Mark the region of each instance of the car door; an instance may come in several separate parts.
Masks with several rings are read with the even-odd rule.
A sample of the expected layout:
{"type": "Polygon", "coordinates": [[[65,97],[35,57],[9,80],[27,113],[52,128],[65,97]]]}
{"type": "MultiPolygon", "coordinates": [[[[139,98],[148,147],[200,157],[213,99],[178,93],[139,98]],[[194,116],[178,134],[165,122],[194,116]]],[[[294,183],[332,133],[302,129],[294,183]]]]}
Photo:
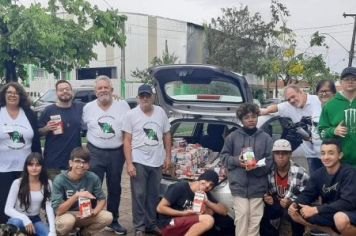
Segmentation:
{"type": "Polygon", "coordinates": [[[281,123],[280,121],[280,117],[278,116],[274,116],[267,120],[260,128],[270,135],[272,137],[273,141],[273,142],[279,139],[281,139],[284,132],[284,128],[281,123]]]}

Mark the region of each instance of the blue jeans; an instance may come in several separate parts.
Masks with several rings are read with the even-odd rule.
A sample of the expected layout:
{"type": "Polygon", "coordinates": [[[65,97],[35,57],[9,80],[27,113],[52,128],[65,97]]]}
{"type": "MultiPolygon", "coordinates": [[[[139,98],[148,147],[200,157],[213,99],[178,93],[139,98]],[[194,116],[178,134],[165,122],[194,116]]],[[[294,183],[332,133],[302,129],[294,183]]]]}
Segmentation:
{"type": "MultiPolygon", "coordinates": [[[[44,223],[43,223],[38,215],[37,216],[33,216],[29,217],[33,224],[36,232],[35,236],[48,236],[49,230],[48,226],[44,223]]],[[[18,227],[23,231],[25,231],[25,227],[22,220],[17,218],[10,218],[7,223],[10,224],[14,225],[18,227]]]]}

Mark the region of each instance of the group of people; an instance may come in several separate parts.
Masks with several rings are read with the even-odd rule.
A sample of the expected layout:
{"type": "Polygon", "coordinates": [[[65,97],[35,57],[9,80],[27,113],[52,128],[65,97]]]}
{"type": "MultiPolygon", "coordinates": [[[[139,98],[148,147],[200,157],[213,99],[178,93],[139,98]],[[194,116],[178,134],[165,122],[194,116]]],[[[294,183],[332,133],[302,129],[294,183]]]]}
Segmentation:
{"type": "Polygon", "coordinates": [[[286,101],[260,110],[258,106],[251,104],[242,104],[235,113],[243,125],[227,137],[220,157],[227,170],[227,174],[233,199],[235,215],[235,235],[261,236],[278,235],[281,219],[287,219],[291,221],[293,236],[304,235],[305,225],[314,230],[326,232],[330,235],[356,235],[356,155],[353,148],[356,144],[356,115],[356,67],[347,67],[341,74],[341,91],[337,92],[334,83],[330,81],[321,81],[316,88],[318,96],[305,93],[296,85],[287,86],[284,91],[286,101]],[[257,128],[258,116],[277,112],[282,117],[288,117],[294,122],[299,122],[303,119],[307,118],[311,121],[308,126],[310,133],[308,137],[304,137],[301,146],[308,161],[309,174],[305,169],[291,160],[293,148],[290,142],[283,138],[272,143],[272,138],[265,132],[257,128]],[[243,157],[246,148],[253,151],[256,161],[264,164],[258,165],[251,165],[243,157]]]}
{"type": "MultiPolygon", "coordinates": [[[[21,85],[13,82],[5,85],[0,92],[0,178],[2,182],[0,189],[0,223],[14,224],[29,234],[42,235],[67,235],[74,230],[79,229],[82,235],[92,235],[106,227],[119,234],[127,234],[126,228],[119,223],[119,209],[121,194],[121,176],[125,162],[131,185],[133,225],[136,236],[150,234],[161,235],[214,235],[212,229],[218,224],[219,218],[227,215],[228,209],[224,204],[220,203],[209,193],[218,183],[218,175],[212,170],[205,171],[196,182],[181,182],[171,185],[160,201],[159,188],[163,170],[171,166],[171,137],[169,120],[163,109],[154,104],[154,93],[150,85],[144,84],[138,88],[138,107],[131,109],[125,101],[113,98],[113,89],[110,78],[99,75],[95,82],[95,90],[97,99],[85,105],[73,100],[73,92],[70,82],[60,79],[56,84],[57,102],[45,108],[38,120],[31,109],[27,94],[21,85]],[[200,212],[193,211],[194,198],[198,192],[204,195],[204,206],[200,212]],[[80,201],[90,202],[90,211],[84,216],[80,201]],[[88,146],[81,147],[82,130],[86,131],[88,146]],[[40,209],[45,209],[48,224],[44,224],[40,209]],[[40,142],[40,136],[45,136],[43,158],[40,142]],[[106,179],[108,197],[102,189],[102,183],[106,179]]],[[[335,235],[356,235],[356,169],[356,157],[352,148],[356,143],[356,68],[348,67],[341,74],[341,91],[337,92],[333,81],[321,81],[317,87],[317,96],[308,94],[295,85],[285,87],[285,102],[261,110],[257,105],[246,103],[238,107],[236,114],[242,125],[227,136],[219,156],[226,169],[235,213],[235,235],[261,236],[277,235],[281,219],[285,218],[291,221],[294,236],[303,235],[306,226],[335,235]],[[258,116],[278,112],[281,117],[290,117],[295,123],[308,116],[310,120],[311,135],[304,139],[301,146],[308,161],[309,172],[292,160],[292,145],[287,139],[278,139],[273,144],[272,137],[257,127],[258,116]],[[256,160],[252,163],[244,157],[248,154],[256,160]]]]}
{"type": "Polygon", "coordinates": [[[29,234],[40,235],[67,235],[74,230],[80,230],[82,235],[91,235],[107,227],[118,234],[126,234],[128,230],[119,223],[119,209],[121,194],[121,177],[125,161],[127,165],[127,170],[131,180],[133,220],[136,235],[145,235],[146,232],[160,234],[160,230],[156,223],[156,209],[159,199],[159,186],[162,174],[161,167],[168,168],[170,164],[171,141],[170,126],[166,113],[158,106],[153,105],[154,100],[152,87],[146,84],[140,86],[138,90],[138,106],[131,110],[126,101],[114,98],[111,80],[106,76],[98,76],[95,82],[95,91],[97,99],[85,105],[72,99],[74,95],[71,84],[65,80],[58,80],[55,86],[57,98],[57,102],[45,108],[38,118],[30,108],[30,102],[26,92],[20,84],[13,82],[6,84],[0,92],[0,178],[2,182],[0,189],[0,222],[15,225],[29,234]],[[84,199],[89,199],[91,206],[90,214],[82,218],[79,202],[84,199]],[[81,142],[83,129],[86,133],[88,144],[83,148],[81,142]],[[48,224],[44,224],[40,209],[45,209],[48,224]],[[102,183],[105,178],[108,196],[102,191],[102,183]],[[44,136],[44,144],[43,157],[40,141],[40,136],[44,136]]]}

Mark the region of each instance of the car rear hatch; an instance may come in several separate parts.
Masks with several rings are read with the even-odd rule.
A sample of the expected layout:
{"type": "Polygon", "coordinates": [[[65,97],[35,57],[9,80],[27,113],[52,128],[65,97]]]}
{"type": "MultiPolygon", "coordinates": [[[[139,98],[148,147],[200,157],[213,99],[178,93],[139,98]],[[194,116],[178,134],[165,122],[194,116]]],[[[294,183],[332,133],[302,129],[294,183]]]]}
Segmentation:
{"type": "Polygon", "coordinates": [[[209,65],[163,65],[149,69],[154,81],[154,86],[156,90],[158,103],[171,115],[176,116],[182,116],[186,117],[190,115],[196,116],[197,115],[206,117],[210,116],[219,117],[235,117],[235,112],[240,103],[252,102],[252,94],[245,78],[238,74],[226,70],[220,67],[209,65]]]}

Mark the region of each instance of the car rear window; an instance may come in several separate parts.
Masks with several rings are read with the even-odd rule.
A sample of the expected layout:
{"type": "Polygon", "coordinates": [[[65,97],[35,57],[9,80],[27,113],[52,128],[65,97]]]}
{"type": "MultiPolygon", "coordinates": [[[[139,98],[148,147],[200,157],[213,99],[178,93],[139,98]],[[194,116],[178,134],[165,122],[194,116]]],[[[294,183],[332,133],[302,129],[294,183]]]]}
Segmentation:
{"type": "Polygon", "coordinates": [[[164,87],[166,93],[171,99],[179,101],[184,101],[221,102],[228,102],[239,103],[243,102],[240,88],[238,86],[226,81],[221,81],[209,80],[209,83],[184,83],[181,81],[175,81],[166,83],[164,87]]]}

